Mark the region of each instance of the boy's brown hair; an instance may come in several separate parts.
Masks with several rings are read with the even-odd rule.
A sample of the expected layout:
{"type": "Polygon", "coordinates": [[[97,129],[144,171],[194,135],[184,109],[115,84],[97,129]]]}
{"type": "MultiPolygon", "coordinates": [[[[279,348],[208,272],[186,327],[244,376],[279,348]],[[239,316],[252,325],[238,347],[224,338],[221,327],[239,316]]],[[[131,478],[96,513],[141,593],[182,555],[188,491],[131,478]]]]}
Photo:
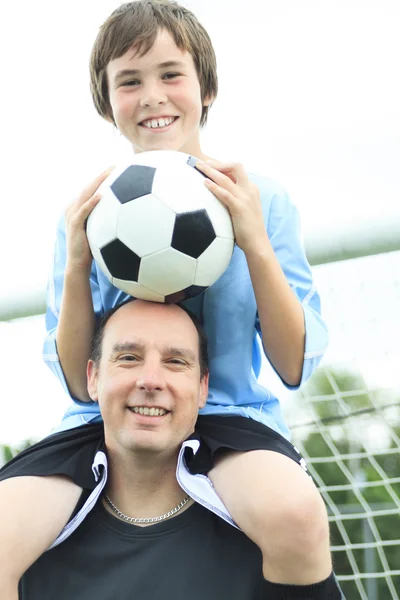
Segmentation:
{"type": "MultiPolygon", "coordinates": [[[[106,69],[110,61],[122,57],[132,46],[142,56],[151,49],[159,30],[163,29],[169,32],[178,48],[190,53],[193,59],[200,85],[202,102],[207,98],[215,99],[218,89],[215,54],[209,35],[192,12],[172,0],[137,0],[132,2],[125,3],[116,9],[102,25],[93,46],[90,58],[90,83],[92,96],[96,110],[105,119],[114,121],[110,103],[106,69]]],[[[204,125],[207,119],[209,106],[203,106],[200,126],[204,125]]]]}

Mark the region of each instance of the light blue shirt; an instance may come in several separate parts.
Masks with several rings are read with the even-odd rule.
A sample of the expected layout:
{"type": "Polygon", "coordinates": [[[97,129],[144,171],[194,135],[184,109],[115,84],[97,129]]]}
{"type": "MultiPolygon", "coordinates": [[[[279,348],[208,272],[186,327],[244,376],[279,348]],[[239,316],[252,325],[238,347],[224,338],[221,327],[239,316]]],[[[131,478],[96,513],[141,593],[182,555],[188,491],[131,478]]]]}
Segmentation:
{"type": "MultiPolygon", "coordinates": [[[[236,245],[229,267],[217,282],[200,295],[183,303],[201,319],[208,338],[210,369],[209,394],[207,402],[199,414],[234,415],[252,418],[270,427],[288,439],[289,432],[283,416],[278,398],[257,381],[261,366],[261,352],[258,340],[261,332],[256,303],[245,255],[236,245]]],[[[301,240],[298,212],[286,193],[278,184],[267,178],[249,175],[259,187],[265,225],[272,247],[291,288],[299,300],[303,309],[306,334],[303,369],[300,385],[310,377],[321,360],[328,341],[327,329],[320,315],[320,299],[313,282],[312,275],[301,240]]],[[[56,330],[58,322],[66,263],[66,243],[65,222],[63,218],[58,227],[52,273],[49,280],[46,319],[47,334],[44,345],[44,360],[60,380],[66,392],[69,393],[57,353],[56,342],[56,330]]],[[[113,286],[93,261],[90,280],[95,312],[98,318],[106,311],[124,301],[128,296],[113,286]]],[[[54,431],[61,431],[92,422],[98,422],[102,420],[97,402],[81,402],[73,398],[74,402],[65,414],[62,423],[54,431]]]]}

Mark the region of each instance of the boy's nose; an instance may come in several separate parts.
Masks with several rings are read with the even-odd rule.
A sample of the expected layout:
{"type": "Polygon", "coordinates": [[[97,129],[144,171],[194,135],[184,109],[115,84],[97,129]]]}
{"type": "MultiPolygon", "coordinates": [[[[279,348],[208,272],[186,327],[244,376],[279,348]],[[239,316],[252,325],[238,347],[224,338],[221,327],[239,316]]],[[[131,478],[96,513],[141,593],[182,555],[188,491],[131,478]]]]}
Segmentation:
{"type": "Polygon", "coordinates": [[[163,91],[155,84],[150,86],[145,87],[140,101],[141,108],[150,107],[154,107],[165,104],[167,101],[167,97],[163,91]]]}

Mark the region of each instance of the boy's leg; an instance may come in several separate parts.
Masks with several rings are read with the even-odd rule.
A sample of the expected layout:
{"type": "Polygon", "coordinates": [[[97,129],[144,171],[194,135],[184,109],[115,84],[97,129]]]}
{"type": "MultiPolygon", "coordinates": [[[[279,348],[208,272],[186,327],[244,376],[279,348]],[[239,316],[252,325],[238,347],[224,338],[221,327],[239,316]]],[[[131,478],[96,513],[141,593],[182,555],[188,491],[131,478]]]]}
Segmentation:
{"type": "Polygon", "coordinates": [[[307,586],[327,579],[332,571],[327,513],[322,499],[312,480],[294,460],[277,452],[264,450],[245,452],[228,452],[222,455],[208,474],[217,492],[231,513],[233,518],[246,535],[260,547],[263,557],[263,571],[265,579],[276,584],[307,586]]]}
{"type": "Polygon", "coordinates": [[[18,600],[18,581],[24,573],[51,544],[56,538],[69,519],[82,493],[82,489],[72,482],[69,478],[62,476],[32,477],[25,476],[7,479],[0,482],[0,599],[5,600],[18,600]]]}
{"type": "Polygon", "coordinates": [[[0,593],[2,600],[19,600],[18,590],[18,586],[13,583],[9,584],[8,583],[2,584],[4,583],[0,582],[0,593]]]}

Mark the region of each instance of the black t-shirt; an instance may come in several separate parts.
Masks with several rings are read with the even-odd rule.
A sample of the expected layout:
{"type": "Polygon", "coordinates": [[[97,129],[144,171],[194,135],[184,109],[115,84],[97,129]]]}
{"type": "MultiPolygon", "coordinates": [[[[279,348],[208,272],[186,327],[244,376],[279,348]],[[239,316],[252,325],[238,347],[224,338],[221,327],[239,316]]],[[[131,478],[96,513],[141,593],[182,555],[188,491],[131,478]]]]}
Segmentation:
{"type": "Polygon", "coordinates": [[[198,504],[194,504],[182,513],[166,521],[147,527],[139,527],[123,522],[112,515],[99,502],[78,529],[63,543],[41,556],[24,575],[20,582],[19,600],[229,600],[263,600],[262,556],[259,548],[241,532],[198,504]]]}

